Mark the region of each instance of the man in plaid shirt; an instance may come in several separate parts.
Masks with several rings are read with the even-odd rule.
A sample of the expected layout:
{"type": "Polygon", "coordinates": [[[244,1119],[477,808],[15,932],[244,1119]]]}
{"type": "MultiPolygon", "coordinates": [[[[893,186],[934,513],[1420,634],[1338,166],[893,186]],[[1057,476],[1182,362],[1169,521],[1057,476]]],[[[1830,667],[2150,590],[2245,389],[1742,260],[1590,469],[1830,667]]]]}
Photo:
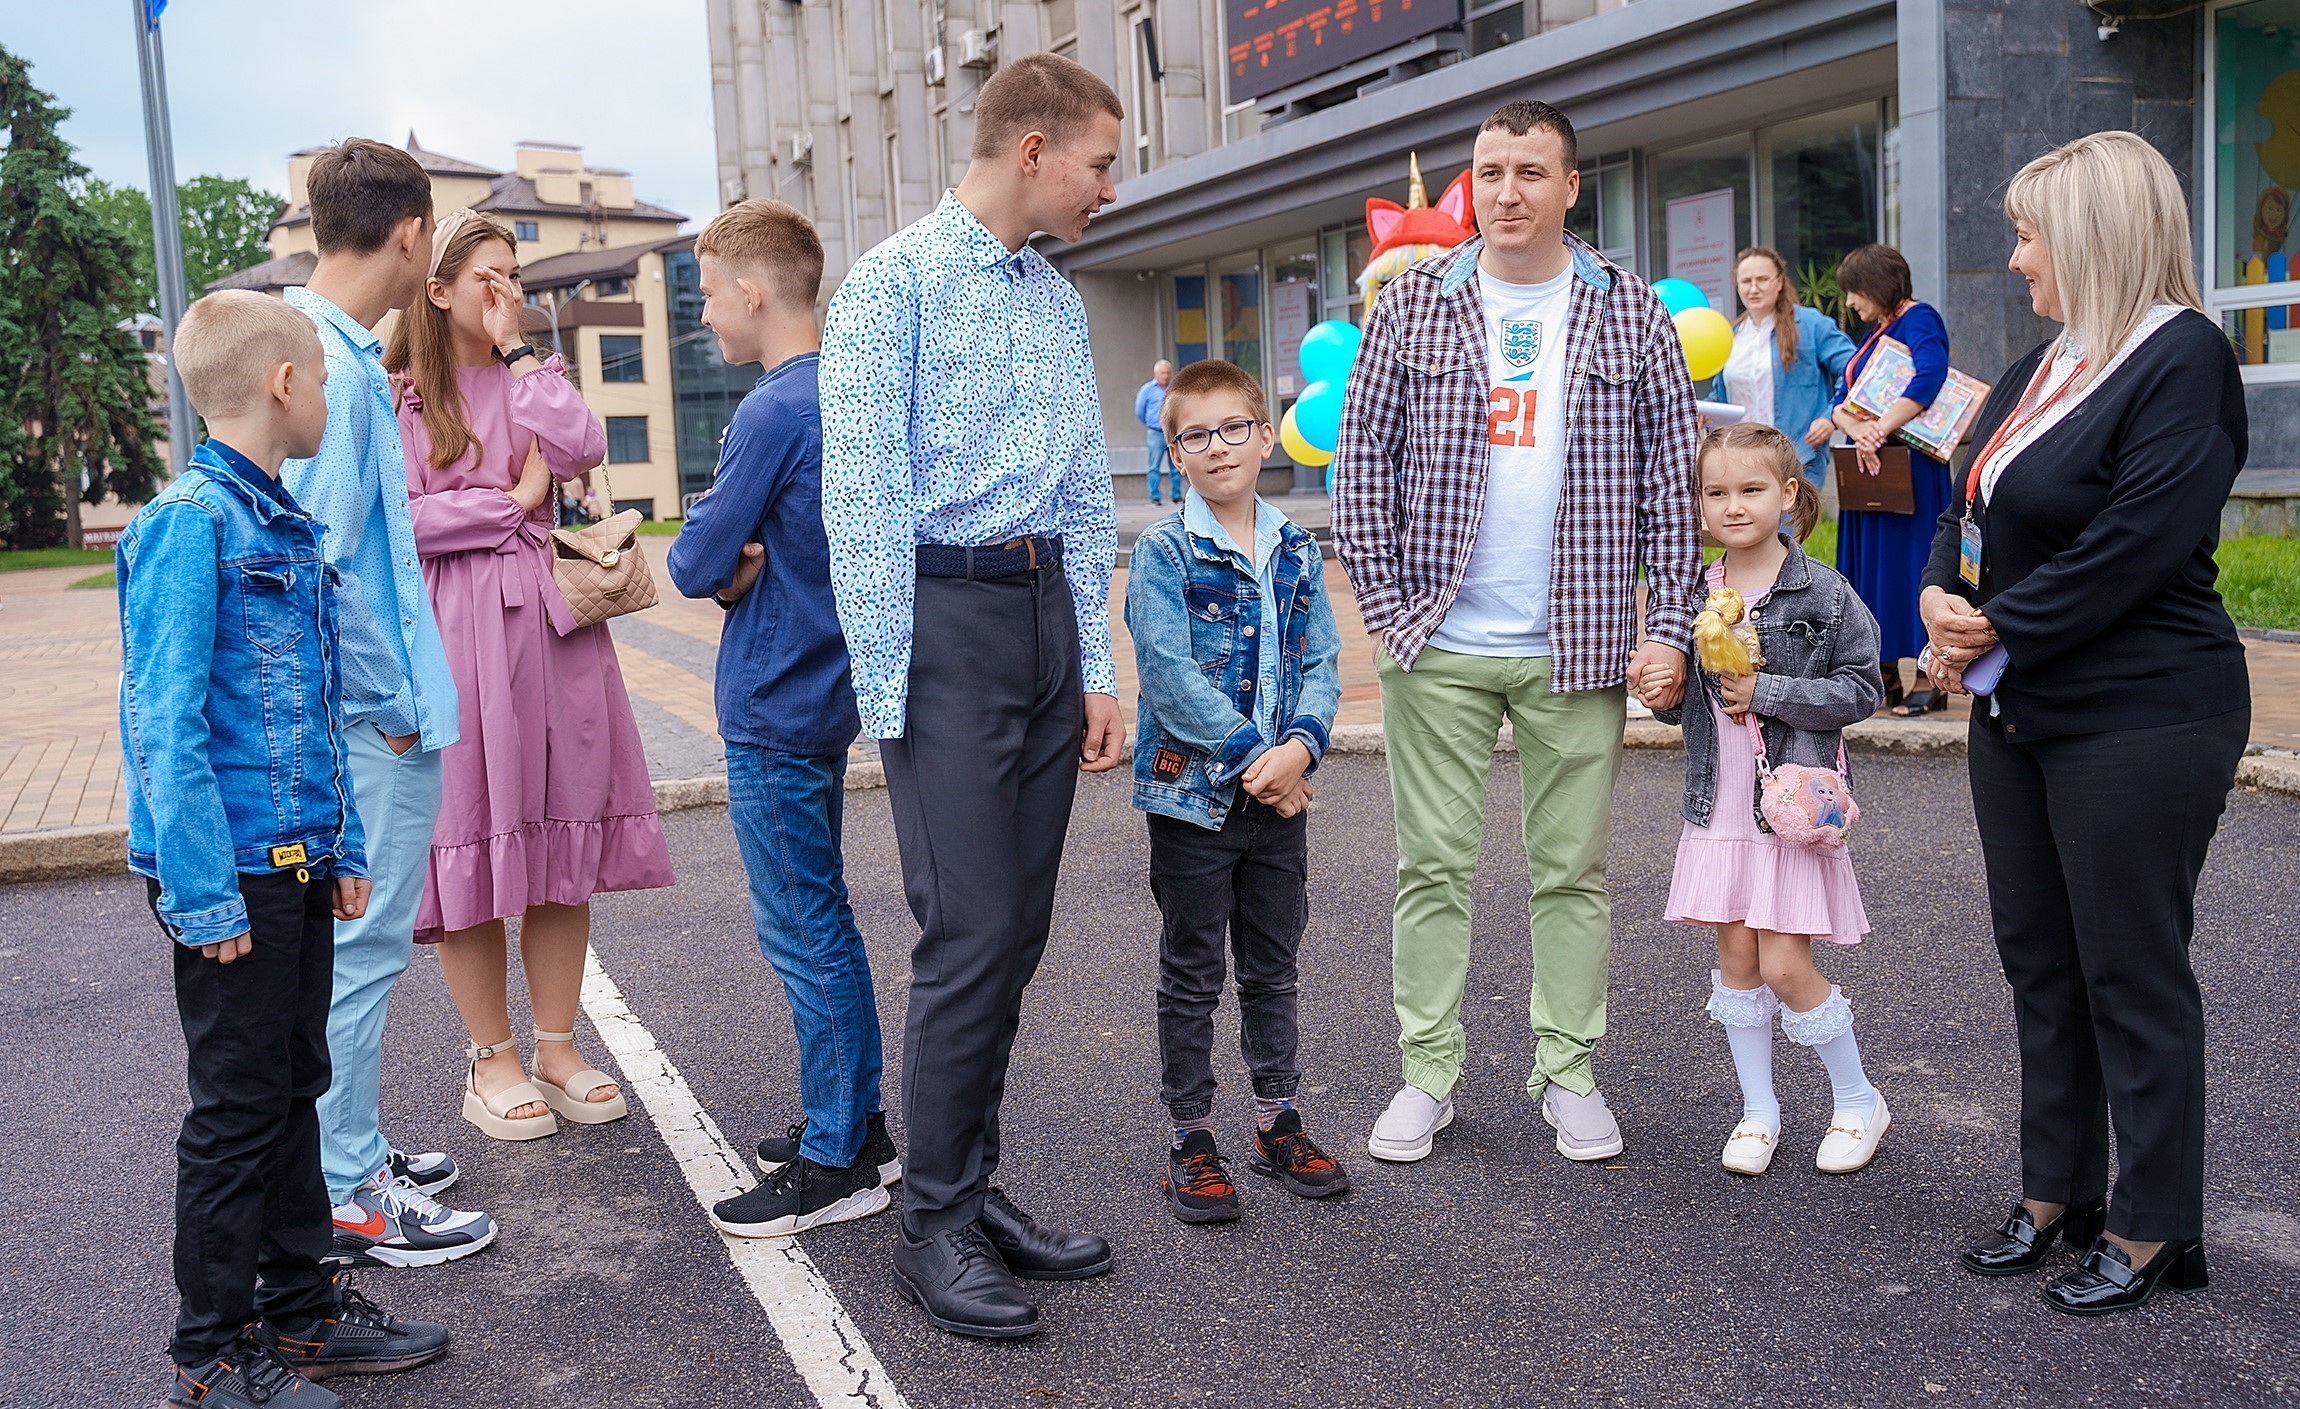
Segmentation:
{"type": "Polygon", "coordinates": [[[1522,775],[1536,981],[1529,1012],[1538,1047],[1528,1083],[1567,1158],[1598,1161],[1621,1152],[1620,1128],[1595,1084],[1590,1055],[1604,1028],[1610,917],[1604,860],[1630,679],[1648,707],[1669,707],[1682,698],[1699,560],[1695,401],[1671,317],[1648,287],[1563,230],[1579,189],[1573,128],[1558,110],[1519,101],[1488,118],[1473,147],[1473,204],[1482,237],[1407,271],[1385,288],[1366,321],[1362,351],[1348,387],[1335,466],[1334,536],[1377,650],[1400,860],[1394,919],[1393,980],[1405,1082],[1368,1140],[1374,1157],[1418,1161],[1450,1120],[1465,1053],[1460,1011],[1469,958],[1471,896],[1492,746],[1504,717],[1513,724],[1522,775]],[[1636,573],[1642,563],[1649,587],[1644,644],[1635,644],[1636,573]]]}

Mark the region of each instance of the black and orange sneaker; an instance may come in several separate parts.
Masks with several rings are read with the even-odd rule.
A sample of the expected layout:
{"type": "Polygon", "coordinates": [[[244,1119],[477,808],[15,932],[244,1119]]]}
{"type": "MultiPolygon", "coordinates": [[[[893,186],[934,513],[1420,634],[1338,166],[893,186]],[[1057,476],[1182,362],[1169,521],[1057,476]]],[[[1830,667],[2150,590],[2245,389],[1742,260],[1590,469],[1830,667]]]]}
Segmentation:
{"type": "Polygon", "coordinates": [[[1288,1108],[1265,1130],[1258,1130],[1249,1166],[1254,1173],[1281,1181],[1289,1191],[1303,1198],[1323,1198],[1346,1192],[1351,1186],[1348,1174],[1303,1131],[1299,1113],[1288,1108]]]}
{"type": "Polygon", "coordinates": [[[1196,1224],[1234,1221],[1241,1216],[1241,1205],[1233,1182],[1223,1166],[1226,1162],[1218,1153],[1213,1135],[1206,1130],[1191,1131],[1180,1148],[1169,1150],[1169,1176],[1161,1182],[1161,1191],[1167,1195],[1179,1221],[1196,1224]]]}

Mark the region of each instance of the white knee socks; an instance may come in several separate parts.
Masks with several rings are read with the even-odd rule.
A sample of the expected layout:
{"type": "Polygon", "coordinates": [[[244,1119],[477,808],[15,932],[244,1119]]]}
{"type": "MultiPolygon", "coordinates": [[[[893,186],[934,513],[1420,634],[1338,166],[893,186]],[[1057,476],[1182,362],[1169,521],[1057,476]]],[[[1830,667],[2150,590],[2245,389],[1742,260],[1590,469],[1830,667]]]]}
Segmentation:
{"type": "Polygon", "coordinates": [[[1762,1122],[1778,1136],[1782,1116],[1774,1087],[1772,1065],[1772,1017],[1780,1005],[1770,988],[1762,985],[1754,990],[1736,990],[1723,984],[1720,971],[1712,970],[1713,990],[1706,1010],[1725,1029],[1744,1099],[1743,1119],[1762,1122]]]}
{"type": "Polygon", "coordinates": [[[1853,1030],[1853,1013],[1839,987],[1832,985],[1827,1000],[1803,1014],[1782,1005],[1779,1016],[1783,1033],[1791,1041],[1811,1048],[1819,1055],[1831,1077],[1836,1112],[1859,1115],[1864,1121],[1875,1115],[1877,1092],[1865,1074],[1853,1030]]]}

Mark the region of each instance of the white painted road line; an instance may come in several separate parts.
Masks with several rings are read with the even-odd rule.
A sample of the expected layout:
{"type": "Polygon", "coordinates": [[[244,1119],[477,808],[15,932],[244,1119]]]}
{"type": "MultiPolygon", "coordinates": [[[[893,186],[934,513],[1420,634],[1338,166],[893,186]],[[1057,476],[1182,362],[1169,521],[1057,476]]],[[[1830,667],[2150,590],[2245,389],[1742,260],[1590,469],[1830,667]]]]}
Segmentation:
{"type": "MultiPolygon", "coordinates": [[[[794,1239],[739,1239],[720,1234],[732,1261],[766,1312],[797,1370],[819,1403],[826,1406],[908,1409],[906,1402],[814,1263],[794,1239]]],[[[730,1145],[650,1032],[638,1020],[593,951],[587,956],[582,1003],[621,1072],[626,1092],[640,1099],[704,1211],[755,1184],[741,1153],[730,1145]]]]}

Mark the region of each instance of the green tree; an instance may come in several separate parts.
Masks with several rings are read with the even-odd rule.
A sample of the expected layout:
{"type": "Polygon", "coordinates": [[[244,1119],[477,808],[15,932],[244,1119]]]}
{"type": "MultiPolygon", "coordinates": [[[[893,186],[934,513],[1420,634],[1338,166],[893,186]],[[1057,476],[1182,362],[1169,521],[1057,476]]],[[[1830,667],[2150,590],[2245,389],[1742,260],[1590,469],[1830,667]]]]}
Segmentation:
{"type": "Polygon", "coordinates": [[[0,48],[0,127],[5,129],[5,153],[0,155],[0,541],[12,547],[43,547],[77,539],[78,503],[99,501],[108,492],[133,500],[146,497],[162,469],[155,443],[163,434],[150,409],[155,395],[141,345],[118,324],[136,311],[134,249],[85,199],[87,174],[57,129],[67,112],[31,82],[25,61],[0,48]]]}
{"type": "MultiPolygon", "coordinates": [[[[204,174],[178,186],[187,297],[196,299],[219,277],[268,260],[267,233],[286,202],[281,197],[240,178],[204,174]]],[[[86,182],[86,203],[135,248],[137,306],[147,311],[158,310],[150,198],[138,188],[112,185],[96,177],[86,182]]]]}

